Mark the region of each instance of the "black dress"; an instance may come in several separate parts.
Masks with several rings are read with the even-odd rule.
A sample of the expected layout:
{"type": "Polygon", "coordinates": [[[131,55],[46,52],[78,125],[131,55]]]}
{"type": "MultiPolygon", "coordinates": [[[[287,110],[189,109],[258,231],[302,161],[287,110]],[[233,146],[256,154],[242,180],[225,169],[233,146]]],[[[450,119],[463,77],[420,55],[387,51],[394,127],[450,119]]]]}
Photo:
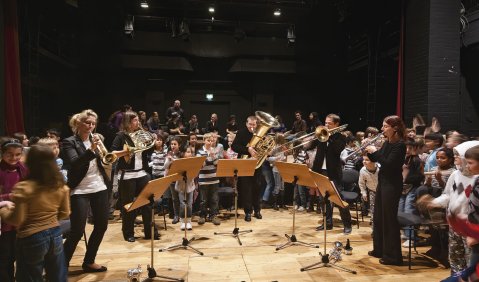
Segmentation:
{"type": "Polygon", "coordinates": [[[381,164],[378,176],[378,183],[375,201],[373,235],[373,252],[375,256],[380,257],[387,263],[402,264],[402,255],[400,233],[400,228],[397,217],[400,197],[402,193],[403,184],[402,173],[402,167],[405,159],[406,149],[405,143],[401,141],[394,143],[389,143],[387,140],[382,147],[377,151],[368,155],[371,161],[381,164]]]}

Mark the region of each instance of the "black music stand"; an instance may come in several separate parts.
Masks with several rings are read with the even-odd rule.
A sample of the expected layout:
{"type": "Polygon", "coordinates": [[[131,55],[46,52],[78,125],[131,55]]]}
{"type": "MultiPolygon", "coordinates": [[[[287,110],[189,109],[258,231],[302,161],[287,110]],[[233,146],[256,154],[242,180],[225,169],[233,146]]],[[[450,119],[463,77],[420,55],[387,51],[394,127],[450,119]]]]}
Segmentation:
{"type": "MultiPolygon", "coordinates": [[[[293,187],[297,185],[297,184],[312,187],[316,186],[314,181],[310,174],[309,168],[304,164],[292,163],[280,162],[276,162],[275,164],[284,182],[292,183],[293,187]]],[[[319,246],[309,243],[298,241],[295,234],[295,217],[296,209],[294,209],[296,202],[293,196],[293,218],[292,235],[285,234],[285,236],[288,240],[287,242],[281,245],[276,248],[277,251],[291,246],[297,245],[301,245],[315,248],[319,248],[319,246]]]]}
{"type": "Polygon", "coordinates": [[[125,205],[124,208],[129,212],[134,210],[147,204],[150,204],[151,208],[152,215],[151,230],[151,265],[147,265],[148,279],[161,278],[176,281],[185,281],[180,278],[174,278],[166,276],[157,275],[157,273],[154,267],[154,257],[153,253],[154,243],[154,229],[155,225],[154,212],[155,200],[158,200],[164,193],[169,186],[170,183],[177,180],[182,178],[177,174],[165,177],[156,179],[149,182],[143,189],[135,200],[131,203],[125,205]]]}
{"type": "MultiPolygon", "coordinates": [[[[339,206],[343,208],[349,205],[341,199],[340,195],[335,186],[333,182],[329,180],[329,178],[318,173],[310,171],[312,177],[316,184],[313,187],[317,188],[324,197],[324,210],[326,210],[326,206],[330,204],[330,200],[339,206]]],[[[322,258],[321,261],[307,266],[300,269],[302,271],[306,271],[318,268],[327,267],[331,267],[336,269],[341,270],[354,274],[358,273],[357,272],[338,265],[330,263],[329,256],[326,251],[327,230],[326,225],[326,216],[324,212],[323,214],[324,238],[324,254],[319,253],[322,258]]]]}
{"type": "MultiPolygon", "coordinates": [[[[167,176],[172,175],[179,175],[181,180],[182,178],[185,183],[184,198],[183,202],[184,204],[184,221],[186,224],[187,216],[187,191],[188,179],[194,179],[198,174],[206,159],[205,155],[201,157],[193,157],[174,160],[172,163],[167,176]]],[[[160,249],[159,252],[176,250],[177,249],[182,248],[186,250],[188,248],[197,253],[204,256],[204,253],[195,248],[189,245],[191,242],[195,240],[195,236],[188,240],[187,237],[187,227],[184,230],[184,236],[182,239],[182,243],[171,246],[164,249],[160,249]]]]}
{"type": "Polygon", "coordinates": [[[255,168],[257,161],[256,159],[219,159],[217,166],[217,177],[229,177],[233,176],[234,206],[235,204],[235,225],[232,233],[228,232],[215,232],[214,235],[231,235],[238,240],[239,245],[242,245],[239,235],[243,233],[249,233],[254,230],[247,230],[239,231],[239,228],[237,227],[238,207],[238,193],[237,186],[238,176],[254,176],[255,168]]]}

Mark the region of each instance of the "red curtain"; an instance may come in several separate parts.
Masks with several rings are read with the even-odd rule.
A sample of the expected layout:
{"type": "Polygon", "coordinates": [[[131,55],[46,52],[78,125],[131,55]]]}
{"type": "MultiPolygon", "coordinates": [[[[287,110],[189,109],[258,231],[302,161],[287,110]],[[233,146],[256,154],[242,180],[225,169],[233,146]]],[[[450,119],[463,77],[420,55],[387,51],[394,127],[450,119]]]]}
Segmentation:
{"type": "Polygon", "coordinates": [[[405,23],[404,18],[404,14],[405,8],[404,10],[405,1],[401,1],[401,9],[400,38],[398,60],[398,82],[397,91],[396,114],[397,116],[402,117],[403,115],[403,103],[404,95],[403,86],[404,80],[403,76],[404,66],[404,25],[405,23]]]}
{"type": "Polygon", "coordinates": [[[5,93],[5,104],[5,133],[10,135],[16,132],[24,132],[24,125],[22,99],[20,69],[19,47],[18,34],[17,9],[16,0],[4,0],[4,40],[5,44],[3,57],[4,55],[5,93]]]}

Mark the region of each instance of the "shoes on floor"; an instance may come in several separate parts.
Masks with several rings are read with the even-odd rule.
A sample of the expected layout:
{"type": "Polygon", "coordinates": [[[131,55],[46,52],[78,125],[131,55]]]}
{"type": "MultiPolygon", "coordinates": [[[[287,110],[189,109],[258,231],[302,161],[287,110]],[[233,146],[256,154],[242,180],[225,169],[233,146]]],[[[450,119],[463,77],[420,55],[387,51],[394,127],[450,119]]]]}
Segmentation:
{"type": "Polygon", "coordinates": [[[380,255],[374,251],[368,251],[368,255],[373,257],[380,258],[381,258],[381,255],[380,255]]]}
{"type": "Polygon", "coordinates": [[[184,231],[186,227],[186,224],[183,222],[181,222],[180,227],[181,230],[184,231]]]}
{"type": "Polygon", "coordinates": [[[187,222],[186,225],[186,229],[190,231],[192,230],[192,226],[191,222],[187,222]]]}
{"type": "Polygon", "coordinates": [[[380,260],[379,258],[379,263],[385,265],[389,265],[402,266],[403,264],[403,262],[401,261],[392,261],[386,260],[382,258],[380,260]]]}
{"type": "Polygon", "coordinates": [[[179,217],[175,216],[172,221],[172,224],[177,224],[179,221],[179,217]]]}
{"type": "Polygon", "coordinates": [[[100,266],[100,268],[93,268],[88,265],[84,263],[83,262],[82,267],[83,271],[88,273],[103,272],[107,271],[107,268],[104,266],[100,266]]]}
{"type": "Polygon", "coordinates": [[[221,223],[220,218],[219,220],[218,216],[214,216],[211,221],[213,221],[211,222],[215,225],[220,225],[221,223]]]}
{"type": "Polygon", "coordinates": [[[200,217],[198,220],[198,224],[201,225],[203,225],[206,221],[205,217],[200,217]]]}
{"type": "Polygon", "coordinates": [[[252,221],[251,220],[251,214],[250,213],[246,213],[245,216],[244,220],[248,222],[252,221]]]}
{"type": "Polygon", "coordinates": [[[130,236],[130,237],[125,238],[125,241],[130,242],[130,243],[135,242],[135,237],[134,236],[130,236]]]}
{"type": "Polygon", "coordinates": [[[350,226],[348,227],[344,227],[344,234],[347,235],[351,234],[352,230],[352,227],[350,226]]]}
{"type": "Polygon", "coordinates": [[[258,219],[262,219],[263,218],[260,212],[258,211],[259,212],[254,212],[254,217],[258,219]]]}
{"type": "Polygon", "coordinates": [[[300,206],[297,210],[298,212],[302,212],[306,210],[305,209],[303,206],[300,206]]]}
{"type": "MultiPolygon", "coordinates": [[[[322,224],[316,228],[316,231],[320,231],[324,230],[324,225],[322,224]]],[[[327,225],[326,228],[326,230],[332,230],[333,228],[333,226],[331,225],[327,225]]]]}

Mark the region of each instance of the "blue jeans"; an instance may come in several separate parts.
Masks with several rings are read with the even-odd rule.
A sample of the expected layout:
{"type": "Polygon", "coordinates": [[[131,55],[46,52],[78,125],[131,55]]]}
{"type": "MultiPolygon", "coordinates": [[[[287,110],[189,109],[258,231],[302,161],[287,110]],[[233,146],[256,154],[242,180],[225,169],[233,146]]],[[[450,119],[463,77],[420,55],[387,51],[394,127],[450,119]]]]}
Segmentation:
{"type": "Polygon", "coordinates": [[[262,173],[265,179],[266,184],[263,195],[262,200],[266,203],[269,199],[270,195],[274,188],[274,179],[272,169],[270,163],[266,160],[262,165],[261,167],[262,173]]]}
{"type": "Polygon", "coordinates": [[[307,206],[306,191],[308,188],[305,186],[300,185],[296,185],[294,189],[294,197],[295,203],[297,206],[301,206],[304,208],[308,207],[307,206]],[[299,196],[299,200],[298,198],[299,196]]]}
{"type": "MultiPolygon", "coordinates": [[[[413,187],[406,195],[401,195],[399,202],[399,204],[398,211],[401,212],[413,214],[417,215],[418,213],[415,202],[416,202],[416,193],[417,187],[413,187]]],[[[405,231],[405,235],[410,239],[414,237],[414,230],[406,229],[405,231]]]]}
{"type": "Polygon", "coordinates": [[[273,170],[274,182],[275,184],[273,194],[275,195],[277,195],[281,192],[279,191],[284,191],[284,183],[281,176],[279,172],[274,172],[273,170]]]}
{"type": "MultiPolygon", "coordinates": [[[[192,215],[192,208],[193,196],[193,192],[191,192],[186,194],[186,200],[187,216],[189,219],[192,215]]],[[[184,218],[185,214],[185,199],[184,192],[178,192],[179,199],[180,203],[180,209],[179,214],[180,218],[184,218]]]]}
{"type": "Polygon", "coordinates": [[[18,238],[17,242],[16,257],[17,255],[16,270],[16,277],[17,281],[43,281],[43,269],[45,269],[48,281],[60,282],[67,281],[67,270],[64,253],[63,252],[63,241],[60,227],[55,227],[38,232],[26,238],[18,238]]]}

